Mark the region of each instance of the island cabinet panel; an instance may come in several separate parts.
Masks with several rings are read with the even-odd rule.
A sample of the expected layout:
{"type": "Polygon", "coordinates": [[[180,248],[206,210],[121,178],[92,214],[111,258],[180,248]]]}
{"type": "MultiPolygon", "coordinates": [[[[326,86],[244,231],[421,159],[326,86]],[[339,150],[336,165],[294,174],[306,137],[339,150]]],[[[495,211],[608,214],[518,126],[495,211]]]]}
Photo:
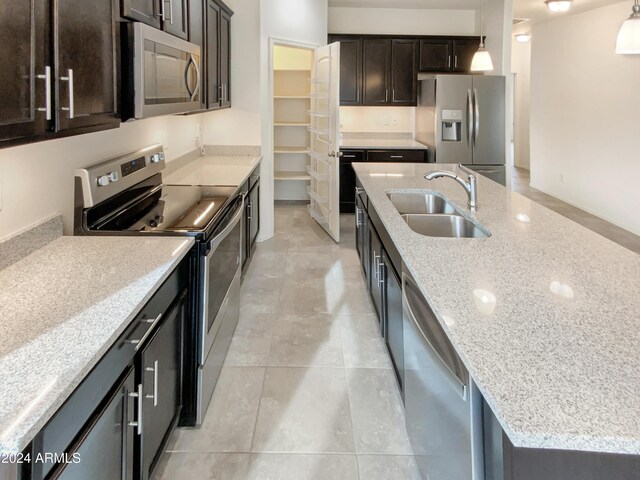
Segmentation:
{"type": "Polygon", "coordinates": [[[634,480],[640,478],[640,456],[580,451],[526,448],[515,447],[502,429],[490,406],[485,401],[483,406],[485,461],[485,478],[499,480],[634,480]]]}
{"type": "MultiPolygon", "coordinates": [[[[49,54],[48,17],[47,1],[3,0],[0,4],[0,57],[3,67],[0,71],[0,142],[17,138],[35,136],[48,130],[51,122],[47,120],[47,91],[51,91],[51,80],[47,81],[47,74],[51,79],[51,62],[49,54]]],[[[53,105],[49,101],[49,113],[53,105]]]]}
{"type": "Polygon", "coordinates": [[[390,87],[390,64],[391,42],[387,39],[364,39],[363,44],[363,104],[371,106],[381,105],[385,105],[389,103],[390,87]]]}

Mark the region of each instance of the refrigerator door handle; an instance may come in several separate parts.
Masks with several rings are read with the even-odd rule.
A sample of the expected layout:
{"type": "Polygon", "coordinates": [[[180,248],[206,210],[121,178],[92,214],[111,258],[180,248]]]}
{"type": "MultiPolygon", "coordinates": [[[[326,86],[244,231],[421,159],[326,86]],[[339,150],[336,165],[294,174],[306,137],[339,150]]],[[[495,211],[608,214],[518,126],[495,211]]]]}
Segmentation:
{"type": "Polygon", "coordinates": [[[475,147],[475,145],[479,135],[480,129],[480,113],[478,97],[478,90],[474,88],[474,115],[475,119],[474,132],[474,139],[473,143],[475,147]]]}
{"type": "Polygon", "coordinates": [[[467,123],[468,127],[467,136],[467,144],[469,145],[474,134],[473,131],[474,126],[473,117],[473,106],[472,93],[471,89],[468,89],[467,102],[467,123]]]}

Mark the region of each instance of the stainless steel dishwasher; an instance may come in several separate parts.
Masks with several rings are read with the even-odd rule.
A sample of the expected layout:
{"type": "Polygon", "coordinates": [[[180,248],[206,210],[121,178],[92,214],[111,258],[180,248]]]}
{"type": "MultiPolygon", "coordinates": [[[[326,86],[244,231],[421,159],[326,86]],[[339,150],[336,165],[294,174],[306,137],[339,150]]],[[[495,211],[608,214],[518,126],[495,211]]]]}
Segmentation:
{"type": "Polygon", "coordinates": [[[404,339],[404,394],[407,429],[422,480],[484,480],[482,413],[482,397],[439,322],[411,276],[404,271],[402,280],[404,339]]]}

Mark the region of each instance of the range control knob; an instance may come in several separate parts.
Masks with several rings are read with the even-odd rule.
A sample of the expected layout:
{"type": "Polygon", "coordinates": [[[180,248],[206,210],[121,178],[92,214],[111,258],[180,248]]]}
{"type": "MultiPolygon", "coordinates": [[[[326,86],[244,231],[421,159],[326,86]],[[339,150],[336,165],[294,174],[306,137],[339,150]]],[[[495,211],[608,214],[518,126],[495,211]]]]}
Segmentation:
{"type": "Polygon", "coordinates": [[[97,178],[97,185],[103,187],[109,185],[110,181],[111,181],[109,175],[103,175],[97,178]]]}
{"type": "Polygon", "coordinates": [[[117,182],[119,178],[118,172],[114,171],[108,174],[111,182],[117,182]]]}
{"type": "Polygon", "coordinates": [[[150,158],[150,162],[153,163],[157,163],[164,159],[164,154],[156,153],[157,154],[153,154],[150,158]]]}
{"type": "Polygon", "coordinates": [[[164,222],[164,216],[160,215],[158,215],[153,219],[149,221],[149,223],[150,227],[155,228],[156,228],[161,224],[164,222]]]}

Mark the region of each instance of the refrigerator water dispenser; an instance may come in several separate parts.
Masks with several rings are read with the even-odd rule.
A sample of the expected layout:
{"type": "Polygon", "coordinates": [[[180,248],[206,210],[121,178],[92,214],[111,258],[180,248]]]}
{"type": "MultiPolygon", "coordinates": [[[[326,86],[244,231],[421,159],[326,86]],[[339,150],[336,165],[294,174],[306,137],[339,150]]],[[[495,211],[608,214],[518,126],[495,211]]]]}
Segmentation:
{"type": "Polygon", "coordinates": [[[453,142],[462,142],[462,126],[463,110],[442,110],[441,121],[442,119],[442,141],[453,142]]]}

